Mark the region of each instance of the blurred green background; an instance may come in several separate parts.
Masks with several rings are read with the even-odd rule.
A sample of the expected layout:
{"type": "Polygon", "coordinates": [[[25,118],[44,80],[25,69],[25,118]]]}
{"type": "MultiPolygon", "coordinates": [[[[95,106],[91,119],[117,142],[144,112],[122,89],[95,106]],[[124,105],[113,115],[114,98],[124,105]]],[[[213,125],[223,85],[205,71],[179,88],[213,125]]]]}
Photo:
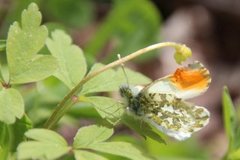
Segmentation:
{"type": "MultiPolygon", "coordinates": [[[[0,0],[0,39],[6,39],[9,26],[15,21],[20,19],[21,13],[32,1],[37,3],[43,15],[43,22],[48,28],[50,32],[57,28],[62,29],[72,36],[74,43],[80,46],[83,50],[90,67],[96,60],[106,64],[115,60],[119,53],[123,56],[146,46],[163,41],[173,41],[183,43],[193,49],[193,56],[192,60],[199,60],[210,70],[212,77],[212,83],[207,93],[202,96],[191,100],[200,105],[205,106],[211,111],[211,117],[210,124],[205,128],[188,140],[183,142],[179,142],[168,140],[167,145],[161,144],[150,139],[145,140],[123,126],[117,126],[116,133],[114,139],[119,140],[119,139],[129,141],[135,144],[157,159],[182,159],[186,160],[195,159],[219,159],[224,156],[228,146],[228,142],[224,132],[223,124],[221,98],[222,88],[225,84],[229,87],[230,93],[236,106],[239,106],[240,94],[240,56],[239,52],[240,48],[240,2],[232,0],[225,1],[215,0],[202,1],[190,0],[37,0],[33,1],[29,0],[0,0]]],[[[36,84],[30,84],[19,88],[25,98],[27,112],[36,127],[41,125],[51,113],[53,107],[61,100],[68,90],[56,78],[49,78],[46,80],[36,84]]],[[[153,79],[156,79],[174,71],[176,65],[172,57],[172,50],[165,49],[160,52],[156,52],[139,58],[126,64],[133,69],[141,72],[153,79]]],[[[100,123],[100,118],[92,106],[82,105],[77,105],[62,119],[58,131],[62,134],[70,141],[73,136],[79,127],[94,122],[100,123]]],[[[1,53],[1,62],[4,62],[4,55],[1,53]]],[[[48,52],[46,48],[43,51],[48,52]]],[[[237,112],[239,117],[240,112],[237,112]]]]}

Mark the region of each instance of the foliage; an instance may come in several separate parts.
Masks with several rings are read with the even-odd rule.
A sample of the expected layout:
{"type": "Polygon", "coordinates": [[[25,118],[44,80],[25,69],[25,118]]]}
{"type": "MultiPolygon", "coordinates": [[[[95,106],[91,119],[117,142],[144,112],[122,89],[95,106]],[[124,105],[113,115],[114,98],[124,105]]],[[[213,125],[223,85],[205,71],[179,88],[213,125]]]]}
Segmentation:
{"type": "Polygon", "coordinates": [[[4,51],[6,47],[6,41],[4,40],[0,40],[0,51],[4,51]]]}
{"type": "Polygon", "coordinates": [[[43,9],[43,13],[47,15],[48,15],[49,22],[50,21],[59,21],[69,26],[76,27],[80,27],[84,26],[88,24],[92,21],[94,14],[93,16],[94,10],[93,12],[94,7],[93,3],[91,1],[87,0],[61,0],[63,1],[55,0],[42,0],[41,3],[41,8],[43,9]]]}
{"type": "MultiPolygon", "coordinates": [[[[97,55],[104,47],[105,44],[111,40],[116,43],[113,44],[114,48],[113,52],[121,53],[122,56],[126,55],[140,48],[157,42],[157,38],[156,36],[159,30],[160,24],[160,19],[159,14],[157,10],[154,5],[150,3],[146,0],[113,0],[113,8],[105,19],[103,24],[101,24],[95,35],[86,46],[85,51],[87,53],[88,59],[93,61],[97,55]]],[[[116,58],[113,54],[107,57],[107,61],[110,61],[116,58]]],[[[147,57],[143,55],[142,59],[146,59],[147,57]]]]}
{"type": "Polygon", "coordinates": [[[100,154],[95,153],[92,151],[97,151],[110,154],[113,154],[135,160],[141,159],[148,160],[142,153],[129,143],[123,142],[105,142],[113,135],[113,129],[108,128],[101,126],[92,125],[90,126],[80,128],[74,138],[74,142],[73,142],[72,146],[68,146],[66,140],[55,132],[50,130],[44,129],[32,129],[26,132],[25,136],[32,140],[25,142],[21,143],[18,148],[18,156],[17,154],[18,159],[26,159],[30,158],[39,159],[43,158],[50,159],[54,159],[58,158],[71,151],[74,155],[76,159],[101,159],[105,160],[106,158],[100,154]]]}
{"type": "MultiPolygon", "coordinates": [[[[0,159],[49,159],[106,160],[111,159],[120,160],[144,160],[169,158],[174,159],[208,159],[207,149],[197,145],[194,139],[178,144],[171,141],[164,142],[167,138],[146,123],[126,114],[124,110],[125,106],[115,98],[110,98],[111,92],[117,91],[122,84],[127,82],[125,74],[121,68],[107,70],[86,81],[76,93],[70,98],[64,95],[72,92],[79,83],[87,77],[107,66],[101,63],[96,63],[96,59],[109,41],[113,42],[112,52],[117,52],[124,56],[138,49],[156,42],[160,26],[160,16],[154,5],[149,0],[114,0],[112,8],[96,31],[95,36],[90,38],[83,52],[78,46],[73,44],[74,40],[64,31],[59,29],[55,30],[56,26],[78,28],[88,26],[94,19],[94,6],[93,1],[83,0],[76,1],[40,0],[36,1],[43,12],[45,21],[58,21],[47,26],[42,24],[42,15],[39,11],[37,5],[29,0],[13,1],[12,13],[8,12],[2,28],[3,36],[9,27],[7,39],[0,38],[0,55],[1,59],[0,72],[0,159]],[[54,107],[58,108],[60,100],[70,99],[66,110],[61,110],[64,117],[56,127],[60,127],[64,124],[70,124],[79,127],[79,119],[89,119],[98,124],[80,127],[75,136],[72,144],[57,132],[57,128],[53,130],[43,128],[45,122],[54,112],[54,107]],[[132,129],[119,134],[114,134],[114,126],[122,124],[132,129]],[[124,136],[126,132],[135,135],[136,133],[141,136],[124,136]],[[11,23],[14,19],[19,21],[11,23]],[[58,23],[64,22],[66,26],[58,23]],[[154,158],[147,155],[154,155],[154,158]],[[74,107],[70,108],[73,103],[74,107]]],[[[236,114],[235,108],[226,87],[224,88],[222,100],[223,100],[224,125],[229,142],[228,150],[224,158],[231,160],[240,159],[240,140],[239,118],[236,114]]],[[[136,71],[125,68],[129,84],[148,84],[152,80],[136,71]]],[[[175,46],[175,60],[179,64],[191,55],[190,49],[185,46],[179,48],[175,46]]],[[[117,55],[113,54],[105,57],[103,61],[108,62],[116,59],[117,55]]]]}
{"type": "Polygon", "coordinates": [[[80,48],[75,45],[72,45],[71,38],[63,32],[59,30],[57,30],[52,33],[52,39],[48,38],[46,42],[46,44],[52,55],[57,59],[58,63],[58,68],[57,72],[54,73],[54,76],[62,81],[71,89],[75,86],[76,86],[79,81],[83,78],[87,70],[85,59],[82,52],[80,48]]]}
{"type": "Polygon", "coordinates": [[[0,121],[4,122],[8,124],[10,124],[14,123],[16,118],[20,118],[19,119],[23,116],[24,112],[24,103],[20,93],[15,89],[13,88],[9,88],[11,89],[2,89],[0,92],[0,121]]]}
{"type": "Polygon", "coordinates": [[[50,159],[55,159],[68,152],[71,149],[67,146],[67,142],[59,135],[53,131],[44,129],[33,129],[26,132],[25,135],[27,138],[32,139],[32,141],[22,142],[18,147],[18,151],[17,158],[20,159],[28,159],[32,158],[33,159],[39,159],[43,158],[50,159]]]}
{"type": "Polygon", "coordinates": [[[224,87],[222,98],[223,108],[223,112],[225,131],[229,141],[228,150],[228,151],[225,156],[225,159],[233,160],[238,159],[240,159],[240,144],[239,140],[240,136],[239,120],[240,120],[238,116],[237,118],[236,111],[228,91],[227,87],[224,87]]]}
{"type": "Polygon", "coordinates": [[[8,125],[1,122],[0,123],[0,159],[7,159],[10,149],[11,142],[10,141],[10,133],[8,125]]]}
{"type": "Polygon", "coordinates": [[[53,56],[47,55],[43,55],[35,54],[44,46],[48,33],[48,29],[44,26],[40,26],[41,20],[41,14],[38,10],[38,7],[33,4],[28,7],[28,9],[23,11],[20,25],[17,21],[10,27],[8,35],[6,53],[7,51],[7,57],[9,69],[10,79],[10,84],[19,84],[33,82],[41,80],[51,75],[55,72],[57,68],[57,64],[56,60],[53,56]]]}
{"type": "MultiPolygon", "coordinates": [[[[116,91],[122,83],[127,82],[122,69],[110,69],[102,73],[87,81],[82,87],[79,93],[77,100],[78,105],[92,106],[98,114],[99,118],[104,119],[109,122],[108,127],[95,125],[80,128],[75,137],[72,145],[68,145],[67,141],[60,135],[54,131],[42,128],[43,126],[42,122],[51,114],[52,106],[56,105],[61,98],[70,90],[74,90],[75,86],[86,77],[105,66],[99,63],[94,64],[88,73],[86,60],[82,50],[77,46],[72,43],[72,39],[63,30],[55,30],[48,35],[48,30],[45,25],[41,25],[42,15],[38,10],[38,6],[33,2],[23,11],[19,22],[15,22],[11,25],[8,33],[7,40],[0,40],[0,51],[6,52],[6,62],[2,63],[1,72],[0,111],[0,153],[1,159],[55,159],[66,156],[69,157],[74,154],[75,159],[107,159],[112,156],[136,160],[139,159],[151,159],[142,153],[141,150],[130,143],[121,141],[108,141],[113,134],[112,127],[118,123],[124,113],[124,106],[114,99],[102,96],[97,96],[97,93],[102,92],[116,91]],[[41,128],[33,127],[37,126],[41,128]]],[[[129,82],[133,84],[148,84],[151,80],[143,75],[126,68],[126,73],[129,77],[129,82]]],[[[161,142],[163,141],[160,136],[149,128],[149,131],[140,134],[145,136],[153,137],[161,142]]],[[[144,1],[143,6],[138,11],[141,16],[146,10],[145,5],[152,7],[150,3],[144,1]]],[[[112,16],[117,16],[117,13],[121,13],[122,5],[119,9],[113,9],[112,16]]],[[[135,128],[140,133],[139,123],[134,123],[130,127],[135,128]]],[[[154,15],[156,10],[149,14],[152,14],[153,22],[157,31],[158,22],[154,22],[154,15]]],[[[70,119],[64,120],[65,122],[75,118],[69,115],[70,119]]],[[[133,1],[129,9],[132,13],[133,1]]],[[[138,41],[139,45],[134,49],[138,48],[143,44],[138,41]]],[[[128,119],[125,119],[125,123],[128,124],[128,119]]],[[[154,35],[152,29],[150,35],[154,35]]],[[[135,37],[129,34],[127,37],[135,37]]],[[[52,4],[57,3],[52,0],[52,4]]],[[[148,20],[148,15],[144,17],[148,20]]],[[[105,22],[109,24],[114,22],[105,22]]],[[[92,46],[95,43],[91,42],[92,46]]]]}

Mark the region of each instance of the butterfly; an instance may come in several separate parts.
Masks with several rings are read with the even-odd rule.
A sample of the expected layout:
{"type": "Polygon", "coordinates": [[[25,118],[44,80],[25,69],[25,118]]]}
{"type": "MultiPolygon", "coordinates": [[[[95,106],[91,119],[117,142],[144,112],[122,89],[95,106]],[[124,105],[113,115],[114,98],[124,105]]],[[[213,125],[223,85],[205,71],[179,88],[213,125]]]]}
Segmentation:
{"type": "Polygon", "coordinates": [[[131,86],[128,84],[120,86],[120,93],[122,97],[126,100],[127,111],[137,117],[142,119],[165,134],[178,140],[184,140],[190,137],[195,132],[199,130],[208,124],[210,115],[209,111],[205,108],[201,106],[197,106],[185,101],[187,99],[192,98],[199,95],[203,93],[208,89],[211,79],[209,71],[199,62],[195,60],[195,62],[184,67],[177,68],[175,72],[165,77],[159,79],[149,84],[144,87],[140,86],[131,86]]]}

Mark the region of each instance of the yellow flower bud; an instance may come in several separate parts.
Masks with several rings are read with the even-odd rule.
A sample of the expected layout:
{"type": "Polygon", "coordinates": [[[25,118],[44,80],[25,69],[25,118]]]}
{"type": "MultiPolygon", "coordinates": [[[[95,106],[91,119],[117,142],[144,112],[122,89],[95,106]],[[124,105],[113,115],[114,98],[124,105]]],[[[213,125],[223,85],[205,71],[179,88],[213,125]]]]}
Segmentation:
{"type": "Polygon", "coordinates": [[[178,45],[180,46],[175,46],[175,52],[174,56],[175,60],[178,64],[180,64],[188,58],[192,56],[192,52],[190,48],[189,48],[185,45],[178,45]]]}

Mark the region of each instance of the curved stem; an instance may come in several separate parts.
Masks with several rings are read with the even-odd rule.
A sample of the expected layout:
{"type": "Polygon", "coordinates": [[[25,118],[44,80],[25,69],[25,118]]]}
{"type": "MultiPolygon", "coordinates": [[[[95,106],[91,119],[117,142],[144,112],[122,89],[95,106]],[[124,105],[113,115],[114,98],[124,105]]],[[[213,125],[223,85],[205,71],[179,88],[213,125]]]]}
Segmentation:
{"type": "Polygon", "coordinates": [[[105,66],[96,71],[89,74],[78,83],[78,85],[73,88],[63,99],[57,106],[45,124],[45,127],[48,128],[52,128],[61,118],[69,109],[74,103],[72,99],[73,96],[78,94],[81,90],[82,86],[88,81],[99,74],[111,68],[115,67],[124,63],[143,54],[153,50],[158,49],[165,47],[173,47],[176,49],[183,46],[181,45],[183,44],[179,44],[172,42],[161,42],[163,43],[158,43],[139,50],[128,55],[105,66]]]}

